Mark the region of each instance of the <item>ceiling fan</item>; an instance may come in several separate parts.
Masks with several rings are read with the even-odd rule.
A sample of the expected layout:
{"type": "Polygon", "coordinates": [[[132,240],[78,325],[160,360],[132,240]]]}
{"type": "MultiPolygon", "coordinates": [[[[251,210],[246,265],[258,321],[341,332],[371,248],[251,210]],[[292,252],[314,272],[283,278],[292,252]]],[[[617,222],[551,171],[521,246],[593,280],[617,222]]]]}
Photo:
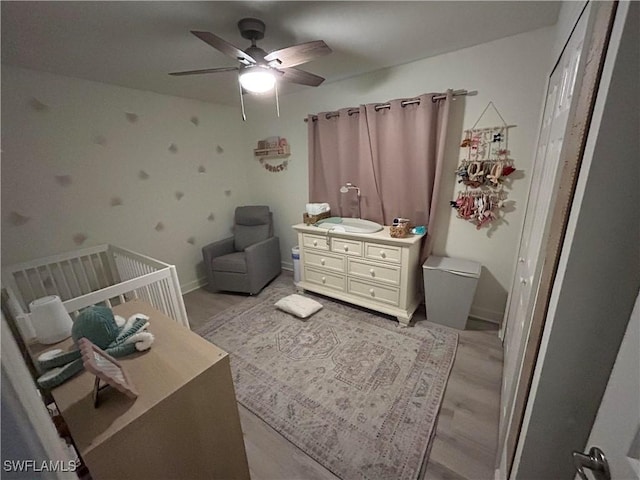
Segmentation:
{"type": "Polygon", "coordinates": [[[329,46],[322,40],[308,42],[276,50],[268,53],[256,45],[256,41],[264,38],[265,28],[264,22],[255,18],[244,18],[237,23],[242,37],[251,40],[251,45],[243,51],[214,34],[206,31],[191,31],[191,33],[209,45],[238,61],[240,65],[236,67],[226,67],[174,72],[169,74],[175,76],[193,75],[233,71],[239,71],[239,83],[247,91],[258,93],[269,91],[275,87],[277,78],[293,83],[311,86],[319,86],[325,79],[319,76],[294,67],[332,52],[329,46]]]}

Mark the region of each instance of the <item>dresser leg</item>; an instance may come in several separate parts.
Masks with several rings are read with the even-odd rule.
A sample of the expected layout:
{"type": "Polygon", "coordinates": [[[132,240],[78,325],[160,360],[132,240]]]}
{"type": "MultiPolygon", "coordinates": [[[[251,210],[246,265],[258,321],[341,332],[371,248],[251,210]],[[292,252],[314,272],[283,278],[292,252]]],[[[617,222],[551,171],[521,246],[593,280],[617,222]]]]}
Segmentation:
{"type": "Polygon", "coordinates": [[[399,323],[399,327],[406,328],[404,327],[409,327],[409,322],[410,324],[411,317],[405,318],[407,317],[398,317],[400,316],[396,317],[399,323]]]}
{"type": "Polygon", "coordinates": [[[302,294],[306,293],[304,288],[297,285],[296,284],[296,289],[297,293],[302,294]]]}

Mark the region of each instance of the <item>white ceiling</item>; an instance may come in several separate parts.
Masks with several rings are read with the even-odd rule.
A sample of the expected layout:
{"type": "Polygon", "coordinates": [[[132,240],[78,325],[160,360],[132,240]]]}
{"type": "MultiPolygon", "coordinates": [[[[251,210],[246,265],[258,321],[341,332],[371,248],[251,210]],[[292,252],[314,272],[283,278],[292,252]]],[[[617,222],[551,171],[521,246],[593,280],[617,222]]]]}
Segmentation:
{"type": "MultiPolygon", "coordinates": [[[[167,72],[236,65],[234,61],[190,34],[190,30],[210,31],[244,50],[251,43],[240,36],[236,23],[243,17],[258,17],[267,24],[266,37],[257,44],[267,51],[321,38],[333,49],[333,53],[299,67],[326,78],[329,82],[451,51],[554,24],[557,18],[561,3],[548,1],[476,2],[389,2],[329,1],[192,2],[188,1],[98,2],[1,2],[1,41],[2,63],[138,89],[220,103],[236,104],[238,92],[235,72],[172,78],[167,72]]],[[[281,94],[314,87],[286,85],[281,94]]]]}

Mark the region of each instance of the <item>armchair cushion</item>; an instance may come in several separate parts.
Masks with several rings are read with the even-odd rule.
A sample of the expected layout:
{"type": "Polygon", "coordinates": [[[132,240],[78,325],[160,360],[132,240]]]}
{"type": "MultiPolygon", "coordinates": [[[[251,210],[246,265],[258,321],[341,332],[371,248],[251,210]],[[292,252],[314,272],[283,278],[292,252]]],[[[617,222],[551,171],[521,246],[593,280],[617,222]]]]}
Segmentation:
{"type": "Polygon", "coordinates": [[[234,228],[234,247],[236,251],[240,252],[245,250],[249,246],[269,238],[269,224],[259,225],[250,225],[252,226],[236,224],[234,228]]]}
{"type": "Polygon", "coordinates": [[[233,253],[213,258],[211,264],[211,268],[215,271],[227,272],[242,273],[247,273],[247,267],[246,256],[244,252],[236,252],[233,253]]]}
{"type": "Polygon", "coordinates": [[[273,235],[271,213],[267,206],[243,206],[236,208],[234,222],[234,247],[236,251],[243,251],[249,246],[267,239],[273,235]]]}
{"type": "Polygon", "coordinates": [[[268,206],[242,206],[236,208],[235,215],[235,223],[237,224],[250,226],[263,225],[268,225],[271,221],[271,215],[268,206]]]}

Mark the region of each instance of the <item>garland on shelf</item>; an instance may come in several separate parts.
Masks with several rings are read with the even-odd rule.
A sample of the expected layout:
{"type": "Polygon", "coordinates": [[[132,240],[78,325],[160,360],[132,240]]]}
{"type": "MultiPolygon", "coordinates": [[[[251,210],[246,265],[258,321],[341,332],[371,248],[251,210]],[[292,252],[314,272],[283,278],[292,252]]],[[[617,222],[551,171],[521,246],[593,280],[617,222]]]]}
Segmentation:
{"type": "Polygon", "coordinates": [[[508,146],[508,135],[509,129],[515,127],[506,123],[494,104],[490,101],[472,128],[464,131],[464,136],[460,145],[461,156],[459,165],[455,173],[459,178],[458,182],[466,186],[465,191],[459,192],[456,200],[450,202],[451,206],[458,211],[458,217],[473,222],[478,230],[499,217],[499,209],[503,207],[507,194],[503,187],[504,179],[516,171],[508,146]],[[502,121],[503,125],[481,128],[475,128],[489,107],[493,108],[502,121]]]}
{"type": "Polygon", "coordinates": [[[277,173],[287,169],[289,159],[285,158],[276,164],[270,163],[266,160],[271,159],[289,157],[291,152],[290,147],[286,138],[277,136],[272,136],[258,142],[258,148],[254,149],[254,155],[259,158],[260,163],[268,172],[277,173]]]}
{"type": "Polygon", "coordinates": [[[287,169],[288,164],[288,160],[286,159],[277,164],[273,164],[269,163],[263,158],[262,157],[259,161],[267,171],[274,173],[277,173],[287,169]]]}

